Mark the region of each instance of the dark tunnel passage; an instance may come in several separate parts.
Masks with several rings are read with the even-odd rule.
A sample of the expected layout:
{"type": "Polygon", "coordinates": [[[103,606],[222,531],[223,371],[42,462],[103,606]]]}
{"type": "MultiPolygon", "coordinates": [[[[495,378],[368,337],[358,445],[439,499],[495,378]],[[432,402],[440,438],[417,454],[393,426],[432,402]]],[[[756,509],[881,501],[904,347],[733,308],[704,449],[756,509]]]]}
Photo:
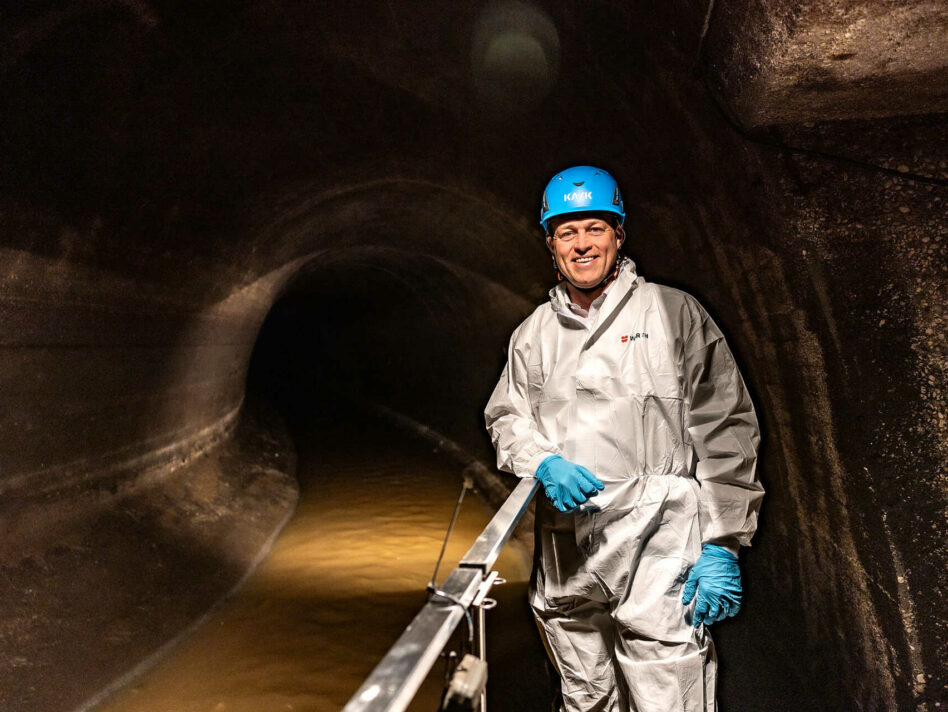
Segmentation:
{"type": "Polygon", "coordinates": [[[2,534],[0,708],[73,710],[177,637],[252,570],[295,506],[293,437],[316,414],[381,412],[449,441],[472,460],[493,464],[481,412],[503,365],[510,333],[555,283],[536,217],[541,187],[555,171],[579,162],[601,165],[616,175],[626,199],[627,251],[647,280],[679,287],[699,298],[728,337],[755,400],[764,436],[759,470],[767,493],[754,546],[742,552],[747,607],[718,631],[723,709],[928,710],[947,702],[948,445],[945,200],[948,183],[948,25],[943,2],[833,1],[821,5],[743,0],[571,4],[506,0],[484,3],[353,2],[343,7],[255,0],[227,3],[97,0],[29,4],[0,11],[0,519],[2,534]]]}
{"type": "MultiPolygon", "coordinates": [[[[423,414],[452,432],[477,432],[483,419],[481,411],[505,359],[504,334],[515,326],[510,311],[528,304],[521,296],[459,265],[425,253],[383,245],[342,251],[342,255],[320,255],[301,269],[263,325],[248,375],[248,390],[272,398],[291,419],[302,418],[318,403],[342,408],[347,404],[389,404],[417,419],[423,414]]],[[[482,438],[475,438],[472,443],[483,445],[482,438]]]]}

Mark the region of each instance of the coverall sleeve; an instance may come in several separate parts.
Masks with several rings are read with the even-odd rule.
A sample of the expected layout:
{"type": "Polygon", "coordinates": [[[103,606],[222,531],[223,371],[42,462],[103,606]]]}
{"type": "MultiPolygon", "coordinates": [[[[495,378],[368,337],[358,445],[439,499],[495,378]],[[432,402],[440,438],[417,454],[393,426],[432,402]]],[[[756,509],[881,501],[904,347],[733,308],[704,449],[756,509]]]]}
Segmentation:
{"type": "Polygon", "coordinates": [[[757,525],[757,517],[764,492],[756,474],[756,464],[760,435],[756,413],[740,373],[721,332],[704,310],[698,307],[699,311],[685,345],[685,378],[690,397],[690,406],[687,413],[687,429],[692,439],[697,457],[696,476],[701,486],[701,498],[710,516],[710,530],[705,539],[724,544],[749,546],[757,525]]]}
{"type": "Polygon", "coordinates": [[[558,448],[538,430],[528,395],[528,382],[526,362],[524,351],[525,345],[521,340],[522,325],[514,333],[510,340],[507,363],[485,409],[485,417],[487,428],[496,451],[498,468],[521,477],[535,476],[536,469],[545,458],[558,452],[558,448]]]}

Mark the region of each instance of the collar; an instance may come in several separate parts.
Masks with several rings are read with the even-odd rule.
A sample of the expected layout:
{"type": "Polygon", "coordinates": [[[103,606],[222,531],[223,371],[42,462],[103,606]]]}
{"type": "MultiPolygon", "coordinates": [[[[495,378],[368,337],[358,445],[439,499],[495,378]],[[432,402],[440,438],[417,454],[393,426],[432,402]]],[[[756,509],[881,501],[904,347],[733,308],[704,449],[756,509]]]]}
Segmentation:
{"type": "Polygon", "coordinates": [[[602,293],[592,301],[588,310],[584,309],[569,299],[569,291],[566,292],[567,302],[567,306],[572,313],[582,317],[588,317],[597,312],[605,300],[609,290],[612,285],[611,282],[602,293]]]}
{"type": "MultiPolygon", "coordinates": [[[[600,319],[605,317],[626,294],[637,286],[637,272],[635,262],[624,255],[619,255],[619,273],[615,280],[609,284],[603,294],[595,300],[594,304],[601,299],[599,313],[600,319]]],[[[570,309],[571,302],[569,295],[566,281],[556,285],[549,293],[551,307],[557,314],[573,320],[582,319],[570,309]]]]}

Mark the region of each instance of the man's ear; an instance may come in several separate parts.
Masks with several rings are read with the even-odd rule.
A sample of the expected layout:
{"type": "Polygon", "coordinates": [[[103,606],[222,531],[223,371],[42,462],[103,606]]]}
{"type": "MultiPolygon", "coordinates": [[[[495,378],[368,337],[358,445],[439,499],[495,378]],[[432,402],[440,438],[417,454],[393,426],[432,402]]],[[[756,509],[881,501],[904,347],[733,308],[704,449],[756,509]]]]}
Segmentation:
{"type": "Polygon", "coordinates": [[[552,237],[548,234],[546,236],[546,244],[551,254],[554,253],[553,242],[553,241],[552,237]]]}
{"type": "Polygon", "coordinates": [[[618,239],[618,248],[622,246],[626,238],[626,234],[622,225],[618,225],[615,229],[616,234],[618,239]]]}

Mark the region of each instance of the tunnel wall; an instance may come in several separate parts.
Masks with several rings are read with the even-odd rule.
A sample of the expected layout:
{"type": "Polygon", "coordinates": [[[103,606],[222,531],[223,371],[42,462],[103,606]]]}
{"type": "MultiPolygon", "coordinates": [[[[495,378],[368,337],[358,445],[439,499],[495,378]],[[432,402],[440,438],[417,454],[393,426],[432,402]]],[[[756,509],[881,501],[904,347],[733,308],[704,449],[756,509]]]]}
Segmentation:
{"type": "Polygon", "coordinates": [[[205,305],[182,302],[173,285],[144,285],[114,272],[72,262],[67,258],[51,259],[22,250],[7,250],[0,300],[0,314],[5,326],[0,352],[4,408],[0,467],[6,541],[13,546],[27,532],[36,535],[55,520],[77,514],[84,504],[99,506],[103,495],[114,494],[141,473],[184,463],[226,438],[233,428],[243,399],[246,366],[259,326],[288,269],[265,276],[214,303],[205,305]]]}
{"type": "MultiPolygon", "coordinates": [[[[526,76],[471,64],[471,34],[507,21],[523,34],[519,3],[499,4],[501,19],[460,3],[441,8],[367,2],[333,12],[288,4],[237,3],[226,12],[161,4],[100,2],[63,12],[19,11],[2,62],[2,89],[12,100],[3,116],[0,308],[6,322],[0,360],[5,405],[0,480],[7,489],[5,529],[25,537],[44,519],[22,516],[24,501],[45,516],[68,511],[83,492],[109,491],[153,465],[184,458],[225,434],[243,396],[243,377],[260,324],[279,295],[285,296],[257,344],[293,390],[312,398],[369,398],[429,425],[489,459],[479,411],[503,362],[506,336],[553,283],[533,211],[543,181],[566,164],[602,163],[618,177],[628,202],[628,250],[648,279],[684,288],[702,299],[726,333],[743,367],[765,426],[761,476],[767,489],[760,534],[745,558],[749,602],[743,615],[721,630],[725,700],[740,678],[727,674],[728,650],[750,645],[749,672],[789,659],[787,677],[830,709],[912,709],[945,695],[945,335],[944,116],[833,121],[798,113],[750,136],[694,72],[707,6],[689,1],[653,7],[596,1],[580,12],[562,3],[534,5],[559,34],[533,37],[544,62],[526,65],[526,76]],[[531,76],[550,81],[553,94],[530,93],[531,76]]],[[[703,59],[712,67],[734,61],[718,24],[748,3],[718,3],[703,59]]]]}

